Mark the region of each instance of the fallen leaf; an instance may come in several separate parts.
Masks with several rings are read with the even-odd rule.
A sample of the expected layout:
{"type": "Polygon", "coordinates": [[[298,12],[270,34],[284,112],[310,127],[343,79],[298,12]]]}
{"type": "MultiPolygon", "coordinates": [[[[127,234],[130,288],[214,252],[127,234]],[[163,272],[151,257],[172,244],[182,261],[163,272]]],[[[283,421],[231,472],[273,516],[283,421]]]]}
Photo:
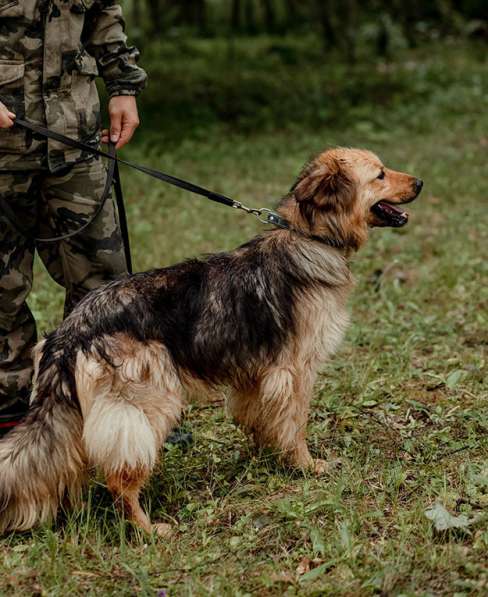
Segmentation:
{"type": "Polygon", "coordinates": [[[449,389],[453,389],[456,386],[463,376],[464,372],[463,370],[454,370],[447,376],[446,381],[446,385],[449,389]]]}
{"type": "Polygon", "coordinates": [[[303,557],[296,569],[296,571],[297,575],[301,576],[310,571],[310,567],[311,561],[308,557],[303,557]]]}
{"type": "Polygon", "coordinates": [[[433,521],[435,529],[438,531],[442,531],[453,528],[459,528],[466,529],[471,523],[467,516],[463,515],[455,516],[451,515],[442,504],[437,503],[425,511],[425,516],[429,519],[433,521]]]}

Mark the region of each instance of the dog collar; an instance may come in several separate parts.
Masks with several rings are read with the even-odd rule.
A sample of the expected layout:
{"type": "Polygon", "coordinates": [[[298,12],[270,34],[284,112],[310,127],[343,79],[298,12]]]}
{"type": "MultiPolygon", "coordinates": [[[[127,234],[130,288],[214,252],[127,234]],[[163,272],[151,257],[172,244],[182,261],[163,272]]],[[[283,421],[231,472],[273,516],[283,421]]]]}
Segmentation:
{"type": "Polygon", "coordinates": [[[233,208],[242,210],[251,215],[257,217],[259,221],[265,224],[269,224],[281,229],[289,230],[291,232],[299,235],[307,239],[322,243],[336,249],[346,249],[344,243],[332,238],[308,234],[293,227],[289,221],[268,208],[252,208],[245,205],[238,201],[234,201],[233,208]]]}
{"type": "Polygon", "coordinates": [[[264,217],[259,217],[260,221],[273,225],[279,228],[288,230],[293,233],[297,234],[311,240],[325,244],[333,248],[339,249],[343,249],[345,248],[344,244],[337,240],[329,237],[324,237],[317,235],[309,235],[293,227],[289,221],[275,212],[266,208],[263,208],[259,210],[264,217]]]}

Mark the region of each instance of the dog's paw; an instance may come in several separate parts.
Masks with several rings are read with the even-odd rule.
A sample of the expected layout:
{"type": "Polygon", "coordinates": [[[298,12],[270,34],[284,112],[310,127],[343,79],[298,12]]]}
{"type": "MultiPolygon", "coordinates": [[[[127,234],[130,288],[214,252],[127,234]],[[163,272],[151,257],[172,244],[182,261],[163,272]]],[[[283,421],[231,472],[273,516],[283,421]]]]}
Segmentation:
{"type": "Polygon", "coordinates": [[[165,523],[156,523],[152,525],[152,529],[153,533],[157,535],[158,537],[167,539],[172,537],[174,533],[174,529],[173,529],[172,525],[165,523]]]}

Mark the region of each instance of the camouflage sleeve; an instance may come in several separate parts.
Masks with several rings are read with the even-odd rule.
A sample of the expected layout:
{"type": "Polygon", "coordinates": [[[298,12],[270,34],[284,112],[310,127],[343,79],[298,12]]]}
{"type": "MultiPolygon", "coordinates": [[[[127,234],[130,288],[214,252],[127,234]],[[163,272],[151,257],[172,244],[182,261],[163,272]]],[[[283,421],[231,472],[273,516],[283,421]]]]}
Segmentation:
{"type": "Polygon", "coordinates": [[[121,8],[114,0],[97,0],[91,11],[89,22],[87,39],[85,45],[86,50],[96,59],[100,73],[104,80],[110,97],[120,95],[137,95],[145,86],[147,76],[145,71],[137,65],[139,54],[138,49],[127,45],[127,38],[124,32],[125,26],[121,8]]]}

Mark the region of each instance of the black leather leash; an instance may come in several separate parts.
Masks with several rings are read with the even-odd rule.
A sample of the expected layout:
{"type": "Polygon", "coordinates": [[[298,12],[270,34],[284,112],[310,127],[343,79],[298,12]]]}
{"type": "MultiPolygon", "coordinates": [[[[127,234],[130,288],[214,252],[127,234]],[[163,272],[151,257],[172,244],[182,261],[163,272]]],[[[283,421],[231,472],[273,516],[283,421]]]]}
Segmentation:
{"type": "MultiPolygon", "coordinates": [[[[108,175],[102,199],[96,211],[85,224],[78,229],[68,234],[50,238],[37,238],[35,242],[57,242],[75,236],[92,224],[101,212],[110,193],[110,189],[113,183],[118,208],[121,232],[124,243],[124,247],[128,271],[132,274],[132,268],[128,229],[118,164],[123,164],[161,181],[190,192],[204,197],[210,200],[245,212],[255,216],[263,223],[290,230],[299,234],[326,244],[335,248],[342,248],[342,244],[333,239],[313,236],[294,229],[288,221],[275,212],[267,208],[251,208],[236,200],[193,183],[154,169],[125,160],[116,155],[114,144],[110,144],[108,153],[93,146],[58,133],[40,125],[17,117],[14,124],[43,137],[57,141],[66,145],[96,156],[107,158],[109,162],[108,175]]],[[[13,228],[20,232],[19,227],[15,225],[16,219],[14,211],[3,201],[4,214],[10,222],[13,228]]]]}
{"type": "Polygon", "coordinates": [[[283,228],[290,228],[289,222],[271,210],[266,208],[262,208],[256,209],[247,207],[240,202],[232,199],[222,194],[212,191],[188,181],[171,175],[155,169],[122,159],[111,152],[106,152],[86,143],[65,136],[32,122],[17,118],[14,123],[34,133],[97,156],[103,157],[141,172],[154,178],[182,189],[204,197],[210,200],[233,208],[240,209],[258,217],[264,223],[268,223],[283,228]]]}

